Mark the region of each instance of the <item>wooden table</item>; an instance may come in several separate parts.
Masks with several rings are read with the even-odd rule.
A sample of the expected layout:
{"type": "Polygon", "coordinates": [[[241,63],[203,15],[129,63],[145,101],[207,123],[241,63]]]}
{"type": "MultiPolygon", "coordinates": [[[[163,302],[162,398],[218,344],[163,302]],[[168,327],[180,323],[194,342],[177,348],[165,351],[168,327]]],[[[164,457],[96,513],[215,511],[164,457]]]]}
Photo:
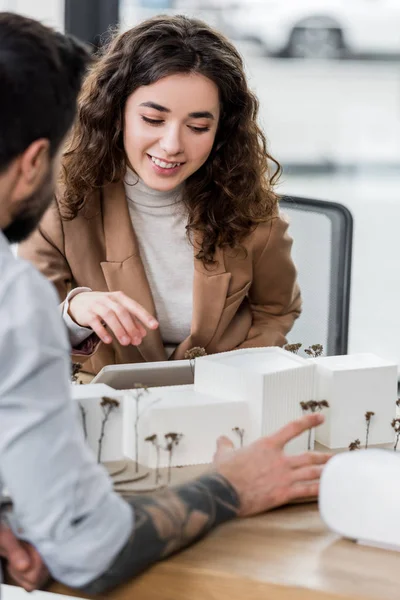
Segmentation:
{"type": "MultiPolygon", "coordinates": [[[[228,523],[191,548],[155,566],[133,581],[107,595],[114,600],[236,600],[358,600],[362,598],[378,600],[400,600],[400,553],[364,547],[342,539],[326,529],[319,516],[317,504],[313,503],[285,507],[256,518],[228,523]]],[[[73,595],[70,589],[55,583],[49,591],[73,595]]]]}

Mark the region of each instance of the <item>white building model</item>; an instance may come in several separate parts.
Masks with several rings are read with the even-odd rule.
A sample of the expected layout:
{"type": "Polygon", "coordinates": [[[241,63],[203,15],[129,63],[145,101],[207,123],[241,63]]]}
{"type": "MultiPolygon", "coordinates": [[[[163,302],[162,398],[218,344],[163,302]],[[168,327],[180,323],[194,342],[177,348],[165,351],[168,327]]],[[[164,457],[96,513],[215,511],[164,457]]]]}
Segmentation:
{"type": "MultiPolygon", "coordinates": [[[[217,438],[222,435],[230,437],[238,446],[240,442],[239,430],[245,445],[276,430],[302,414],[301,402],[326,399],[331,407],[325,410],[326,424],[317,432],[318,440],[330,448],[346,448],[356,438],[363,440],[366,428],[365,413],[370,410],[375,413],[370,423],[369,440],[370,445],[392,443],[394,436],[391,421],[396,415],[397,385],[397,366],[371,354],[307,359],[276,347],[239,350],[197,358],[194,384],[174,386],[118,391],[101,384],[74,386],[74,397],[86,410],[87,441],[97,455],[105,408],[100,405],[103,395],[119,400],[120,406],[110,412],[104,432],[101,460],[106,461],[127,457],[150,469],[168,466],[170,460],[172,467],[211,463],[215,451],[217,438]],[[170,434],[179,434],[179,442],[170,454],[165,450],[170,434]],[[146,441],[150,437],[157,444],[146,441]]],[[[291,453],[307,451],[308,433],[288,444],[287,451],[291,453]]],[[[153,363],[155,373],[167,363],[153,363]]]]}

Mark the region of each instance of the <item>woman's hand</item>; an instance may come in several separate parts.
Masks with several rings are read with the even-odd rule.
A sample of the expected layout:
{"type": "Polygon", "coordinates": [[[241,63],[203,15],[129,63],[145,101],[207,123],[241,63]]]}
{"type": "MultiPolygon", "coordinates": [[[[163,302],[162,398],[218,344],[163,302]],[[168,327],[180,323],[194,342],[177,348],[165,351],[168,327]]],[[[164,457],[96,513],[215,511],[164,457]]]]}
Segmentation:
{"type": "Polygon", "coordinates": [[[106,327],[112,331],[121,345],[140,345],[147,332],[145,328],[154,329],[158,328],[158,322],[147,310],[122,292],[80,292],[70,300],[68,312],[71,317],[78,325],[91,328],[105,344],[112,343],[112,338],[106,327]]]}

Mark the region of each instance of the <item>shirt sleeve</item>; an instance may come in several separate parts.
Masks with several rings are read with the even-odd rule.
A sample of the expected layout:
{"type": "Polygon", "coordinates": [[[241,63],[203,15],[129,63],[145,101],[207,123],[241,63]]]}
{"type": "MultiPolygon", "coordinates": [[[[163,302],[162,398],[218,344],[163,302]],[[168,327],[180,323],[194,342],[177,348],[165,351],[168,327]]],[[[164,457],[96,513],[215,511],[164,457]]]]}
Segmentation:
{"type": "Polygon", "coordinates": [[[76,348],[84,341],[93,334],[93,330],[90,328],[80,326],[71,318],[68,312],[70,301],[77,295],[82,292],[91,292],[92,290],[86,287],[78,287],[70,291],[61,307],[62,307],[62,317],[68,331],[71,347],[76,348]]]}
{"type": "Polygon", "coordinates": [[[104,572],[127,541],[133,526],[133,513],[128,504],[113,492],[111,482],[102,466],[97,464],[94,456],[85,443],[78,417],[78,411],[70,396],[70,365],[68,340],[58,311],[56,294],[51,285],[28,264],[16,260],[17,264],[8,277],[3,271],[0,292],[0,479],[14,502],[14,514],[18,535],[32,543],[38,550],[54,578],[72,587],[81,587],[104,572]]]}

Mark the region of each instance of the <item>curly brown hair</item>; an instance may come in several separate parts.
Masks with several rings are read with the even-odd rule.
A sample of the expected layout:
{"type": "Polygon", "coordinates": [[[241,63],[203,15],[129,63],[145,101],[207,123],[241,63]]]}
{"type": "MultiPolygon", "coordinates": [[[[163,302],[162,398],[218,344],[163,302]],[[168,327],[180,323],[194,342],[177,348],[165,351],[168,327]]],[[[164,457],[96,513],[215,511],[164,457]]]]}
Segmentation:
{"type": "Polygon", "coordinates": [[[62,180],[64,192],[60,202],[64,218],[73,219],[95,190],[111,183],[123,180],[126,170],[127,161],[123,143],[123,115],[127,99],[137,88],[154,83],[167,76],[182,73],[199,73],[214,82],[219,90],[221,106],[220,120],[213,148],[206,162],[185,181],[184,201],[188,212],[187,232],[202,232],[202,248],[196,256],[206,264],[213,264],[216,247],[240,248],[240,242],[259,223],[267,220],[276,212],[277,196],[273,189],[281,170],[279,163],[268,154],[266,138],[257,123],[259,104],[257,98],[248,88],[242,58],[233,45],[222,35],[201,21],[183,16],[160,16],[147,20],[125,32],[118,34],[111,40],[89,72],[80,95],[77,118],[63,160],[62,180]],[[275,174],[270,174],[269,159],[276,165],[275,174]]]}

